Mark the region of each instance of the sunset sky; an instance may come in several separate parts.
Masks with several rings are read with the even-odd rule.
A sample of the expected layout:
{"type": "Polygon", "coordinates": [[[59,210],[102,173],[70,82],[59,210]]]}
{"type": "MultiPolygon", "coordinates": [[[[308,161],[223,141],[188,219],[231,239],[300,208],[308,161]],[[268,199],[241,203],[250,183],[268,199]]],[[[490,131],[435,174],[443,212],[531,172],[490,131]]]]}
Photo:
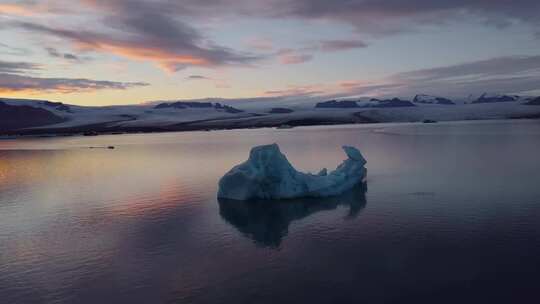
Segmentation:
{"type": "Polygon", "coordinates": [[[150,100],[185,99],[210,97],[241,98],[268,96],[360,96],[411,95],[422,93],[450,96],[462,96],[484,92],[540,94],[540,1],[536,0],[357,0],[178,0],[36,0],[0,1],[0,97],[47,99],[85,105],[132,104],[150,100]]]}

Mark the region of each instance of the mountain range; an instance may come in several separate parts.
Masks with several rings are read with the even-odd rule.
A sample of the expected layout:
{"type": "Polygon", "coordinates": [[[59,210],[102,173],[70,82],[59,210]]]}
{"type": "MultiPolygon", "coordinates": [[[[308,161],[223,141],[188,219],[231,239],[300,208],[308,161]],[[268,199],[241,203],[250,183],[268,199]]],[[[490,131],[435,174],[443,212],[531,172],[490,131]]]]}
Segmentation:
{"type": "Polygon", "coordinates": [[[489,94],[485,93],[473,99],[459,100],[444,97],[419,94],[410,99],[397,97],[385,99],[370,98],[338,99],[331,100],[311,99],[304,102],[298,102],[268,98],[239,100],[213,99],[181,101],[157,101],[134,105],[106,106],[97,107],[73,105],[43,100],[17,99],[0,98],[0,135],[70,134],[84,133],[91,134],[119,132],[150,132],[264,127],[356,123],[442,121],[486,119],[540,118],[540,97],[527,97],[512,95],[489,94]]]}

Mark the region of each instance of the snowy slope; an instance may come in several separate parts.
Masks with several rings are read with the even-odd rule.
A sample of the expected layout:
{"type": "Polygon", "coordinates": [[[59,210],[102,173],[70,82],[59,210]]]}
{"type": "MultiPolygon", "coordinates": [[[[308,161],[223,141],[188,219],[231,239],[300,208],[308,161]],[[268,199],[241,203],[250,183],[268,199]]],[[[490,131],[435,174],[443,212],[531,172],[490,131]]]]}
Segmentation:
{"type": "Polygon", "coordinates": [[[427,95],[423,94],[418,94],[420,95],[416,95],[413,99],[413,102],[417,104],[430,104],[449,105],[453,105],[456,103],[450,99],[442,97],[436,96],[427,95]]]}
{"type": "Polygon", "coordinates": [[[316,124],[383,122],[407,122],[422,121],[427,119],[438,121],[493,119],[501,119],[521,117],[540,117],[540,105],[525,105],[532,98],[516,97],[515,101],[507,102],[465,103],[458,102],[454,105],[432,103],[438,101],[437,97],[419,94],[415,106],[403,107],[376,107],[382,101],[367,98],[355,99],[359,108],[314,108],[321,99],[313,98],[306,100],[288,98],[284,99],[268,98],[244,99],[235,102],[223,99],[206,99],[201,101],[216,103],[232,106],[244,112],[232,113],[221,106],[185,108],[168,107],[164,108],[156,108],[157,103],[150,103],[135,105],[96,107],[78,106],[40,100],[0,99],[4,103],[11,105],[24,105],[44,109],[65,119],[65,122],[23,129],[26,131],[39,130],[43,132],[47,130],[62,129],[69,132],[69,128],[77,128],[128,131],[137,128],[156,128],[170,130],[202,128],[226,128],[276,126],[283,124],[299,125],[316,124]],[[293,111],[289,113],[269,113],[271,109],[279,106],[293,111]],[[183,128],[188,124],[190,128],[183,128]]]}
{"type": "Polygon", "coordinates": [[[224,109],[208,108],[192,108],[180,109],[176,108],[156,109],[153,104],[119,106],[89,107],[59,104],[41,100],[2,99],[6,104],[15,105],[26,105],[47,110],[54,114],[67,119],[67,121],[56,124],[38,127],[42,129],[57,128],[65,128],[92,125],[101,124],[105,124],[110,127],[156,127],[172,125],[193,121],[213,119],[226,119],[234,117],[243,117],[251,115],[245,112],[234,114],[228,113],[224,109]]]}

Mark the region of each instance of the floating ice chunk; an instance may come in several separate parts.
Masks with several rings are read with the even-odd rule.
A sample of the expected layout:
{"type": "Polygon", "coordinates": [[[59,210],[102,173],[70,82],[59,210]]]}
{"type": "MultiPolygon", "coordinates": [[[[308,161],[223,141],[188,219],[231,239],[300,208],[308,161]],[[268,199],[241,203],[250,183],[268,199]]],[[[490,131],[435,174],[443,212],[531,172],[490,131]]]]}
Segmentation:
{"type": "Polygon", "coordinates": [[[353,147],[347,146],[342,147],[348,156],[334,171],[328,173],[324,169],[318,174],[303,173],[296,170],[281,152],[277,144],[252,147],[249,158],[246,162],[236,166],[223,176],[219,182],[218,197],[237,200],[264,199],[285,199],[307,197],[324,197],[338,195],[365,181],[367,171],[364,166],[366,162],[359,150],[353,147]]]}

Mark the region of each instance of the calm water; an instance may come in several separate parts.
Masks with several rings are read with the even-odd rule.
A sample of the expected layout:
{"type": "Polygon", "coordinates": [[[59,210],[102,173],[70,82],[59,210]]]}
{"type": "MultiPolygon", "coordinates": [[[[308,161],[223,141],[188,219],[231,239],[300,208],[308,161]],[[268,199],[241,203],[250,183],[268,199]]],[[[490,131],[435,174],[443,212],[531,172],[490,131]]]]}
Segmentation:
{"type": "Polygon", "coordinates": [[[539,303],[540,277],[540,121],[508,121],[295,128],[290,130],[273,129],[12,140],[0,140],[0,303],[387,303],[391,302],[418,303],[539,303]],[[345,157],[339,146],[347,143],[359,147],[368,161],[368,189],[357,189],[340,197],[331,199],[249,204],[216,200],[217,180],[232,166],[246,159],[250,146],[276,142],[297,169],[316,172],[322,167],[334,168],[345,157]],[[116,145],[114,150],[87,147],[116,145]]]}

